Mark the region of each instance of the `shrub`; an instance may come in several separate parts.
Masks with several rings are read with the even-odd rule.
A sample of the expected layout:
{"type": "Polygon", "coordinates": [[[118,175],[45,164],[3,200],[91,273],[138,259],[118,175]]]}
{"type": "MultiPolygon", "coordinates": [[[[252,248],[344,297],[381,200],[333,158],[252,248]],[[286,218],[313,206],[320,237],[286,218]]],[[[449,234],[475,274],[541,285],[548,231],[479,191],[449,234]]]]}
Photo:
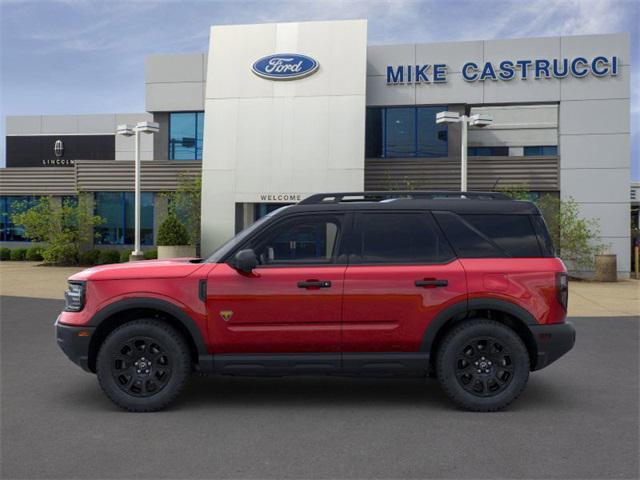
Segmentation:
{"type": "Polygon", "coordinates": [[[121,263],[125,263],[129,261],[129,259],[131,252],[128,250],[124,250],[120,252],[120,261],[121,263]]]}
{"type": "Polygon", "coordinates": [[[148,260],[157,259],[157,250],[147,250],[149,251],[143,251],[145,260],[148,260]]]}
{"type": "Polygon", "coordinates": [[[13,261],[21,261],[25,260],[27,249],[25,248],[16,248],[11,251],[10,255],[10,259],[13,261]]]}
{"type": "Polygon", "coordinates": [[[45,263],[57,265],[74,265],[78,263],[79,255],[79,251],[77,245],[73,244],[56,244],[50,245],[43,251],[43,259],[45,263]]]}
{"type": "Polygon", "coordinates": [[[161,224],[158,233],[158,245],[166,246],[189,245],[189,236],[186,227],[180,222],[175,214],[170,213],[161,224]]]}
{"type": "Polygon", "coordinates": [[[43,260],[42,251],[42,247],[37,246],[33,246],[29,248],[28,248],[26,252],[26,256],[25,257],[27,261],[41,261],[43,260]]]}
{"type": "Polygon", "coordinates": [[[94,235],[93,229],[104,222],[102,218],[92,214],[90,206],[85,195],[81,195],[76,199],[65,199],[60,205],[52,201],[52,197],[43,197],[32,207],[26,202],[15,204],[11,217],[14,224],[24,227],[24,234],[29,240],[47,242],[43,250],[43,259],[46,263],[66,265],[77,263],[81,245],[91,240],[94,235]]]}
{"type": "Polygon", "coordinates": [[[85,265],[90,266],[98,264],[100,254],[100,250],[93,249],[84,252],[80,254],[79,261],[81,265],[85,265]]]}
{"type": "Polygon", "coordinates": [[[0,249],[0,261],[5,261],[10,260],[11,252],[12,251],[8,248],[5,247],[1,248],[0,249]]]}
{"type": "Polygon", "coordinates": [[[99,253],[98,261],[97,263],[101,265],[119,263],[120,261],[120,254],[118,250],[101,250],[99,253]]]}

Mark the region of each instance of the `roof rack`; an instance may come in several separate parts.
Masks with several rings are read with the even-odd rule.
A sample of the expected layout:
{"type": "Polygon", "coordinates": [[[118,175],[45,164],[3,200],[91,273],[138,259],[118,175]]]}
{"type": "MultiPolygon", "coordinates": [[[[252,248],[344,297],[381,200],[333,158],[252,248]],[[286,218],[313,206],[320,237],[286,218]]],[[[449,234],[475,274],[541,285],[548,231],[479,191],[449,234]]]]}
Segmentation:
{"type": "Polygon", "coordinates": [[[471,192],[449,191],[368,191],[366,192],[342,192],[314,194],[297,203],[298,205],[325,204],[347,202],[374,201],[379,201],[402,198],[407,199],[450,199],[454,198],[465,199],[496,200],[510,200],[512,199],[503,193],[491,192],[471,192]]]}

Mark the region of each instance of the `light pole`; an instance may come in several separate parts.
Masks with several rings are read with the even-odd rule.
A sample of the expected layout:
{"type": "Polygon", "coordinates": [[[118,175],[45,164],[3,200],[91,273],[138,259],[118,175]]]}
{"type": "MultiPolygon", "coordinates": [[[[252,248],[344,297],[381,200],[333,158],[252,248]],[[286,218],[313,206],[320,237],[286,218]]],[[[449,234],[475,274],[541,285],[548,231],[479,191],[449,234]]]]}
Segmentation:
{"type": "Polygon", "coordinates": [[[492,122],[492,117],[484,114],[475,114],[470,116],[462,115],[456,112],[444,111],[436,114],[436,124],[447,123],[461,123],[462,130],[461,133],[461,191],[463,192],[467,191],[467,163],[468,125],[483,127],[490,125],[492,122]]]}
{"type": "Polygon", "coordinates": [[[140,199],[140,175],[141,171],[140,164],[140,133],[151,134],[159,132],[159,124],[155,122],[144,122],[139,122],[133,127],[127,124],[119,125],[117,127],[116,133],[126,137],[135,136],[135,156],[134,169],[135,173],[134,178],[135,189],[134,210],[135,214],[134,227],[135,234],[134,249],[130,256],[130,261],[145,259],[142,250],[141,252],[140,227],[141,210],[140,199]]]}

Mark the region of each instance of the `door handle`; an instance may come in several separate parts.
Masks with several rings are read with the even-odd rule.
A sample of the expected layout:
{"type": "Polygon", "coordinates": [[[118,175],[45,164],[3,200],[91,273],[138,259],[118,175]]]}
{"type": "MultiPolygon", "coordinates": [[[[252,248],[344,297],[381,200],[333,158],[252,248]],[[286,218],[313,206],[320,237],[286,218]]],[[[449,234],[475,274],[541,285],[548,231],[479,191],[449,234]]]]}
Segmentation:
{"type": "Polygon", "coordinates": [[[308,280],[306,281],[299,281],[297,285],[299,289],[300,288],[310,289],[329,288],[331,287],[331,281],[308,280]]]}
{"type": "Polygon", "coordinates": [[[448,280],[434,279],[424,279],[422,280],[415,280],[415,286],[418,287],[429,288],[444,287],[448,286],[448,280]]]}

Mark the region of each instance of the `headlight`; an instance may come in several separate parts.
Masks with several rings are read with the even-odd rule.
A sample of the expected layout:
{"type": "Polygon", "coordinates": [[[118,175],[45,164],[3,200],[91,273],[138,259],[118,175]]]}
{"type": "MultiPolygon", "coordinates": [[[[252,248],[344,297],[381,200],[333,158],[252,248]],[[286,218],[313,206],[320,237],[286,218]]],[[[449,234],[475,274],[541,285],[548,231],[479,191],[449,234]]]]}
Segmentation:
{"type": "Polygon", "coordinates": [[[65,292],[65,311],[70,311],[74,312],[81,311],[84,306],[85,298],[85,282],[68,282],[68,288],[65,292]]]}

